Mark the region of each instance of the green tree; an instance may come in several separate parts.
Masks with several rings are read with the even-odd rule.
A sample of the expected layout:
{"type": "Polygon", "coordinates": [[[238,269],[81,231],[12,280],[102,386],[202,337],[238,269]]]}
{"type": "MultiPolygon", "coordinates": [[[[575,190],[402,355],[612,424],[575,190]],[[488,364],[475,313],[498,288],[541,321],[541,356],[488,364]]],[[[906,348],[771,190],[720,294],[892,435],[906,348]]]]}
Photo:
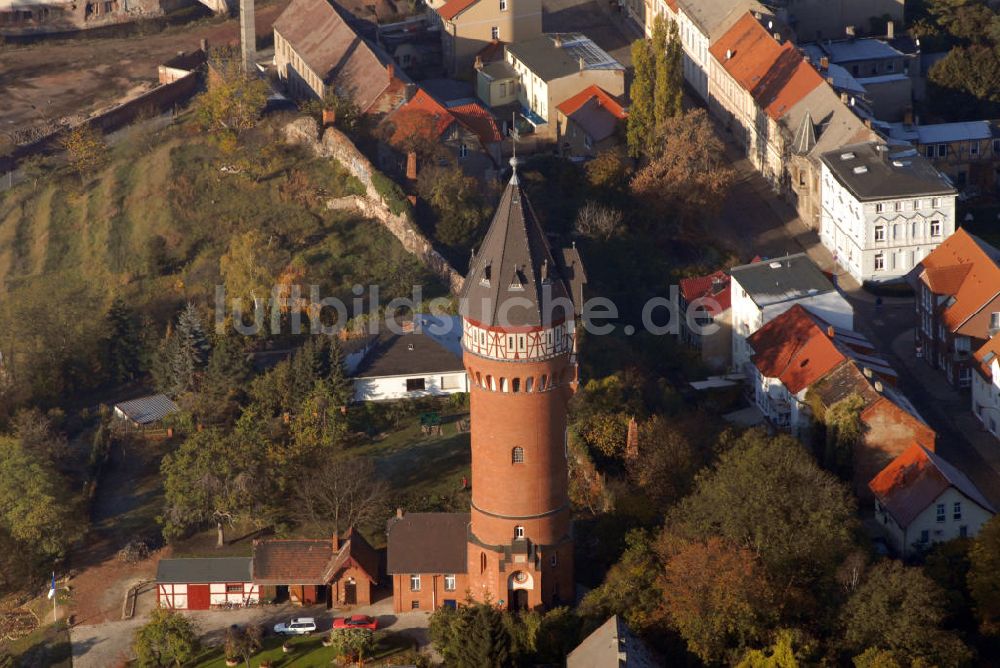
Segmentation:
{"type": "Polygon", "coordinates": [[[579,614],[596,622],[602,622],[612,615],[620,615],[632,630],[643,635],[663,624],[663,595],[658,576],[662,569],[662,565],[652,544],[650,534],[643,530],[632,530],[626,536],[626,548],[620,559],[608,572],[603,583],[585,595],[579,607],[579,614]]]}
{"type": "Polygon", "coordinates": [[[943,667],[961,665],[972,657],[970,651],[957,636],[942,628],[945,615],[944,594],[920,569],[907,567],[895,560],[887,560],[873,567],[857,591],[849,598],[842,611],[845,648],[856,657],[873,648],[892,652],[896,660],[909,664],[918,661],[943,667]]]}
{"type": "Polygon", "coordinates": [[[967,580],[969,589],[975,604],[975,612],[983,632],[992,635],[1000,635],[1000,519],[994,515],[980,530],[969,552],[970,565],[967,580]]]}
{"type": "Polygon", "coordinates": [[[54,562],[64,556],[70,544],[79,534],[79,510],[67,493],[70,488],[68,482],[38,453],[28,452],[16,438],[0,437],[0,580],[5,590],[24,585],[24,579],[37,575],[39,571],[47,570],[54,562]]]}
{"type": "Polygon", "coordinates": [[[803,647],[802,634],[793,629],[782,629],[777,632],[774,643],[767,650],[753,649],[748,651],[736,666],[736,668],[797,668],[801,665],[814,665],[810,646],[803,647]],[[800,656],[807,653],[806,657],[800,656]]]}
{"type": "Polygon", "coordinates": [[[826,410],[823,420],[826,430],[826,438],[824,454],[824,467],[845,479],[850,479],[852,474],[853,453],[860,444],[863,433],[863,427],[860,416],[865,405],[862,397],[858,393],[853,393],[832,405],[826,410]]]}
{"type": "Polygon", "coordinates": [[[142,372],[143,342],[137,314],[119,297],[113,301],[105,317],[106,334],[101,340],[101,344],[106,372],[110,381],[116,384],[132,381],[142,372]]]}
{"type": "Polygon", "coordinates": [[[266,81],[255,76],[249,76],[244,72],[240,60],[233,49],[213,51],[210,55],[209,64],[210,69],[207,90],[196,99],[195,106],[196,112],[203,126],[210,131],[222,132],[236,136],[256,126],[267,101],[268,89],[266,81]]]}
{"type": "Polygon", "coordinates": [[[651,38],[651,44],[654,60],[654,126],[660,126],[669,118],[680,115],[682,111],[682,87],[681,52],[676,23],[665,19],[663,15],[658,15],[654,20],[651,38]]]}
{"type": "Polygon", "coordinates": [[[731,545],[743,546],[757,555],[776,591],[782,592],[784,611],[789,614],[813,615],[827,607],[810,600],[831,594],[837,569],[854,547],[858,526],[853,499],[844,485],[830,474],[820,469],[802,445],[790,436],[767,437],[761,430],[751,430],[729,443],[729,450],[721,454],[715,467],[697,476],[694,492],[680,502],[668,515],[666,525],[678,536],[691,540],[719,537],[731,545]]]}
{"type": "Polygon", "coordinates": [[[435,647],[444,657],[446,665],[456,668],[507,668],[514,665],[511,650],[511,640],[508,629],[503,620],[503,613],[487,602],[464,606],[456,610],[441,608],[432,615],[430,623],[430,635],[435,647]]]}
{"type": "Polygon", "coordinates": [[[259,230],[252,230],[230,238],[228,251],[219,258],[220,272],[223,279],[227,298],[231,300],[239,300],[245,306],[262,308],[271,295],[279,262],[278,252],[273,238],[267,240],[259,230]]]}
{"type": "Polygon", "coordinates": [[[172,666],[179,668],[195,658],[200,647],[194,621],[181,614],[168,609],[158,608],[151,613],[149,621],[136,631],[133,645],[138,665],[144,668],[156,668],[172,666]]]}
{"type": "Polygon", "coordinates": [[[630,91],[630,103],[626,135],[629,154],[634,158],[638,158],[646,154],[649,142],[656,124],[655,101],[655,59],[649,42],[643,38],[633,42],[631,50],[634,72],[633,80],[630,91]]]}
{"type": "Polygon", "coordinates": [[[193,413],[206,421],[216,421],[229,424],[238,417],[240,406],[246,395],[246,385],[252,371],[242,337],[233,334],[217,336],[203,376],[193,413]]]}
{"type": "Polygon", "coordinates": [[[259,435],[252,434],[245,424],[229,437],[216,429],[209,429],[191,434],[177,451],[164,456],[161,466],[165,494],[164,535],[168,540],[181,536],[189,529],[214,523],[217,530],[217,547],[225,544],[225,527],[242,521],[258,527],[268,526],[274,519],[270,484],[279,482],[280,476],[274,470],[268,471],[265,459],[265,446],[259,435]]]}
{"type": "Polygon", "coordinates": [[[366,659],[373,655],[378,645],[379,636],[375,632],[365,629],[332,629],[330,635],[333,650],[337,656],[356,662],[358,666],[363,666],[366,659]]]}
{"type": "Polygon", "coordinates": [[[436,217],[435,235],[440,242],[448,246],[466,248],[479,231],[486,219],[485,203],[479,191],[479,185],[475,179],[464,174],[459,166],[452,165],[427,164],[420,172],[417,179],[417,194],[430,205],[436,217]]]}
{"type": "Polygon", "coordinates": [[[343,446],[347,430],[346,416],[341,409],[343,404],[339,403],[328,381],[317,381],[313,389],[303,402],[291,424],[291,434],[294,447],[295,456],[304,462],[331,455],[343,446]]]}
{"type": "Polygon", "coordinates": [[[175,396],[197,389],[202,372],[207,364],[211,350],[211,345],[202,325],[201,319],[192,303],[188,303],[178,318],[177,326],[171,339],[172,345],[168,341],[168,366],[170,377],[169,392],[175,396]]]}

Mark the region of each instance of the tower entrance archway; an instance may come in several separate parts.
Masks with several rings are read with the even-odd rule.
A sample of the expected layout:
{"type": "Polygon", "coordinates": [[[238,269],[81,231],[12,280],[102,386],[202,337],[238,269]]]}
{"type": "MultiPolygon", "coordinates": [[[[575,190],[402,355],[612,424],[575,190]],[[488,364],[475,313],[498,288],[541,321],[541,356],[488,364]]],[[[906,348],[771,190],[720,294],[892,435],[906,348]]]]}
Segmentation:
{"type": "Polygon", "coordinates": [[[509,609],[512,611],[520,611],[529,609],[528,596],[528,591],[524,589],[509,590],[509,609]]]}

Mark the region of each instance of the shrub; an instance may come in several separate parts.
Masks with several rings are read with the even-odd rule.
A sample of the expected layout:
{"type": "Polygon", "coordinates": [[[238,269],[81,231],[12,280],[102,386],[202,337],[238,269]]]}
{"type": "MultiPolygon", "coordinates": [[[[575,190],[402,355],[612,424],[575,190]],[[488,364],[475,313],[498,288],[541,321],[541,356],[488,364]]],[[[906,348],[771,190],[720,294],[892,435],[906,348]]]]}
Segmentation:
{"type": "Polygon", "coordinates": [[[375,171],[372,175],[372,184],[384,202],[389,208],[394,215],[407,215],[411,214],[412,208],[409,201],[399,185],[383,174],[375,171]]]}

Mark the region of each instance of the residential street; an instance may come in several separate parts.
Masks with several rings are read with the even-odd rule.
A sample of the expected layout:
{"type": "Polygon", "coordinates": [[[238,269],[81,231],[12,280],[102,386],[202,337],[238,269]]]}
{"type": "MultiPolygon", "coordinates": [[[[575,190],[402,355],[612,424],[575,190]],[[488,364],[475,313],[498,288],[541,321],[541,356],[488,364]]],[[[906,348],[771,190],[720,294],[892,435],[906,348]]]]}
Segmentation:
{"type": "Polygon", "coordinates": [[[1000,507],[1000,443],[981,428],[971,411],[971,401],[968,391],[957,392],[947,384],[943,376],[915,356],[913,351],[914,307],[912,298],[884,298],[881,308],[876,306],[875,299],[842,270],[835,270],[832,255],[821,245],[817,234],[805,226],[790,206],[776,196],[762,177],[732,144],[727,144],[727,154],[738,173],[737,181],[717,219],[705,222],[711,235],[723,241],[744,262],[756,255],[772,257],[805,251],[823,270],[835,272],[840,290],[853,306],[855,313],[855,328],[869,337],[882,353],[888,357],[900,375],[899,386],[927,423],[938,432],[937,451],[971,478],[995,505],[1000,507]]]}

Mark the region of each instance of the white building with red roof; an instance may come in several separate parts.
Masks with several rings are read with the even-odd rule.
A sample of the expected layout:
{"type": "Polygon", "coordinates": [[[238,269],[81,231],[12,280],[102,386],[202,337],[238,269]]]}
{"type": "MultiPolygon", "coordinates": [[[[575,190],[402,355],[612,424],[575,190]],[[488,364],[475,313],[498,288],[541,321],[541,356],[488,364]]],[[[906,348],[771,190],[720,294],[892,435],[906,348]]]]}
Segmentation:
{"type": "Polygon", "coordinates": [[[563,156],[571,159],[593,157],[599,153],[619,143],[627,116],[627,111],[617,98],[597,85],[591,85],[557,105],[557,117],[560,134],[560,149],[563,156]]]}
{"type": "Polygon", "coordinates": [[[995,508],[966,475],[935,453],[915,442],[909,449],[898,457],[869,482],[869,487],[875,497],[876,520],[883,526],[892,548],[901,555],[906,556],[919,553],[932,545],[962,537],[974,537],[985,522],[995,514],[995,508]]]}
{"type": "Polygon", "coordinates": [[[684,341],[700,350],[703,362],[712,369],[718,371],[728,370],[731,366],[732,360],[731,281],[728,273],[720,270],[708,275],[686,278],[679,281],[681,313],[681,336],[684,341]]]}

